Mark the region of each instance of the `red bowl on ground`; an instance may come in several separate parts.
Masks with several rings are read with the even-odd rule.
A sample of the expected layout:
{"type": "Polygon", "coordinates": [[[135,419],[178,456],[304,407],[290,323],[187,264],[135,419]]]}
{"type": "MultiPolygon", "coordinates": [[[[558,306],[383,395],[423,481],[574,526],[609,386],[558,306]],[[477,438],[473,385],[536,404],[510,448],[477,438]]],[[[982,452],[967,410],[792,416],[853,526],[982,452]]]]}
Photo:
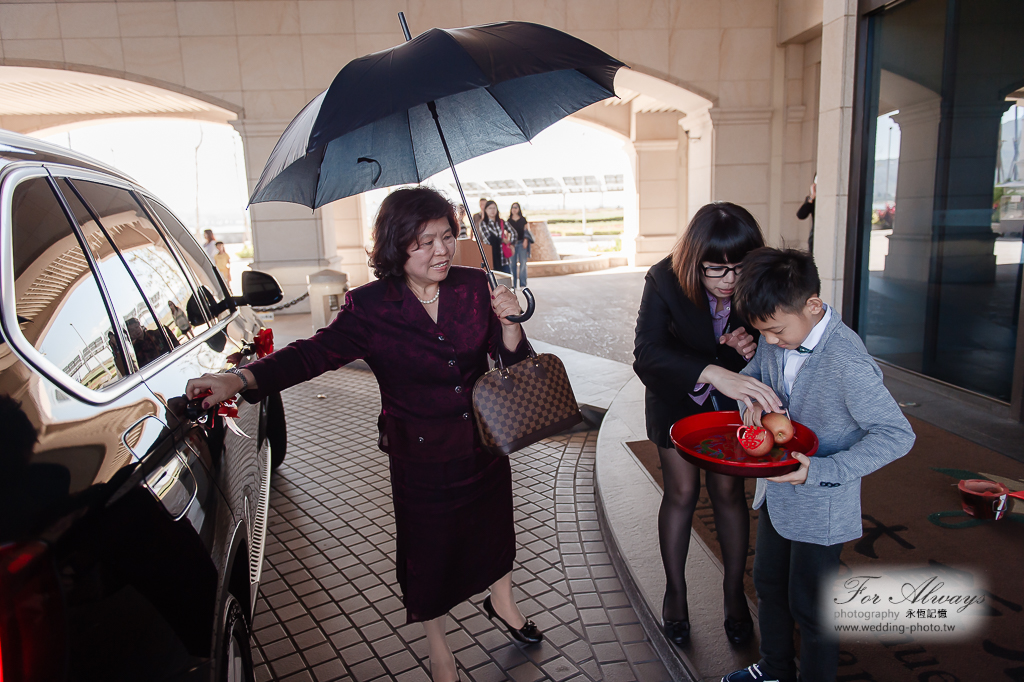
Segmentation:
{"type": "Polygon", "coordinates": [[[808,428],[793,420],[795,434],[789,442],[776,446],[764,457],[749,456],[738,443],[736,432],[743,422],[738,411],[717,411],[697,414],[679,420],[671,427],[670,434],[671,440],[682,457],[697,466],[711,472],[735,476],[759,478],[784,475],[799,468],[799,462],[791,455],[794,451],[810,457],[816,453],[819,443],[817,436],[808,428]]]}

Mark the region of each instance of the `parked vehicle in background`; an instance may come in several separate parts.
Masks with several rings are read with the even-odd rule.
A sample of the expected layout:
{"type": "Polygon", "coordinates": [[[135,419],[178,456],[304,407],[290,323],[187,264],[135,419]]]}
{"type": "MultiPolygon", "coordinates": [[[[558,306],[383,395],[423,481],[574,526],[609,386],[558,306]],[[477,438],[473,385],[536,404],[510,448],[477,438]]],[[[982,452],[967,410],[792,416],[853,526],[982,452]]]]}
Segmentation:
{"type": "Polygon", "coordinates": [[[242,296],[232,298],[200,245],[164,205],[121,173],[79,154],[0,130],[0,679],[4,682],[186,680],[253,680],[249,633],[260,581],[268,510],[271,463],[268,441],[284,442],[284,417],[279,396],[256,406],[240,402],[231,417],[186,401],[183,395],[188,378],[246,363],[255,353],[254,339],[262,327],[249,306],[276,303],[282,295],[272,276],[246,272],[242,296]]]}

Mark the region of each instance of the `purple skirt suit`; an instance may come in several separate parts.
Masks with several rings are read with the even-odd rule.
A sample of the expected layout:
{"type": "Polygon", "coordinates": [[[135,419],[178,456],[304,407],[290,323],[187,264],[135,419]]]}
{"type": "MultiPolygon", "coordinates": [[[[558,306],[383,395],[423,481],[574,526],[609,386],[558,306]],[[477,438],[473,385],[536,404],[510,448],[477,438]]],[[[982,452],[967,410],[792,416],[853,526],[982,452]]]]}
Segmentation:
{"type": "Polygon", "coordinates": [[[258,388],[244,396],[251,401],[341,367],[358,358],[367,361],[379,384],[382,408],[378,421],[380,449],[389,455],[396,527],[396,570],[409,622],[429,620],[444,614],[512,570],[515,551],[511,472],[508,457],[492,455],[480,447],[470,398],[475,381],[488,370],[488,357],[500,353],[507,366],[528,357],[525,339],[513,353],[503,347],[500,322],[492,310],[484,271],[454,265],[441,284],[436,324],[402,279],[392,278],[375,281],[348,292],[345,304],[333,321],[309,339],[297,341],[246,367],[254,373],[258,388]]]}

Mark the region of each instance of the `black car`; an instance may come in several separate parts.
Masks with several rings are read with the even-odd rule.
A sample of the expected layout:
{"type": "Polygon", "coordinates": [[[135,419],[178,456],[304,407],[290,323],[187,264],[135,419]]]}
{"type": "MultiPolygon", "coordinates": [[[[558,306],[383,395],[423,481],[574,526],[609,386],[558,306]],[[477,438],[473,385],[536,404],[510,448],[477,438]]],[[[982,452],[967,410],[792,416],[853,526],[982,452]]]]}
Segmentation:
{"type": "Polygon", "coordinates": [[[203,411],[199,400],[189,404],[183,395],[187,379],[247,363],[255,356],[261,325],[249,305],[267,305],[281,299],[280,289],[269,274],[245,272],[242,296],[233,298],[200,245],[165,206],[120,172],[80,155],[30,138],[0,131],[0,681],[5,682],[79,681],[252,680],[249,632],[261,576],[272,462],[284,455],[284,415],[279,396],[253,406],[244,402],[203,411]]]}

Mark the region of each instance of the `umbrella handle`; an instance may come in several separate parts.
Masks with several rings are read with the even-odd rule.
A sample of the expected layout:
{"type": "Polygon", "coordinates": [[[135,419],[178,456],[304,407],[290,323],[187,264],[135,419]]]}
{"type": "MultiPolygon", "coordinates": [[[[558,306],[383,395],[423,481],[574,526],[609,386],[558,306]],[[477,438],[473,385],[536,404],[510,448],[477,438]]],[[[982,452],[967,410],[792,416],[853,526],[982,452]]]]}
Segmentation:
{"type": "MultiPolygon", "coordinates": [[[[535,299],[532,293],[528,288],[524,288],[522,292],[527,300],[527,308],[524,313],[517,315],[510,315],[506,318],[516,323],[521,323],[525,322],[531,318],[535,311],[535,299]]],[[[486,273],[491,289],[497,288],[497,281],[492,271],[488,268],[486,273]]],[[[486,267],[486,261],[482,264],[486,267]]]]}
{"type": "Polygon", "coordinates": [[[529,288],[524,288],[522,292],[527,301],[527,309],[522,315],[509,315],[507,319],[517,323],[521,323],[525,322],[531,318],[535,311],[535,299],[529,288]]]}

